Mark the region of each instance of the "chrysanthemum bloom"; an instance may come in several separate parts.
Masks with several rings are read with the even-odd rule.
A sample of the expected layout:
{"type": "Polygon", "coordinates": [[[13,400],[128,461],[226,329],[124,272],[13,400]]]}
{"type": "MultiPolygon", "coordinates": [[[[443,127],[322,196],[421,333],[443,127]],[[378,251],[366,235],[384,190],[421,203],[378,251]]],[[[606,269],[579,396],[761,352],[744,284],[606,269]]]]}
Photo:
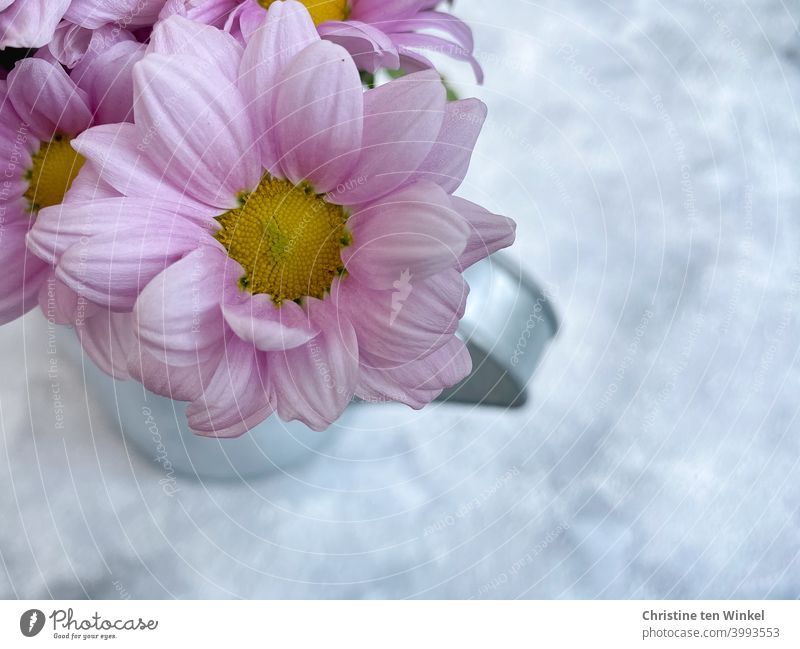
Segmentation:
{"type": "Polygon", "coordinates": [[[150,53],[135,68],[135,124],[90,129],[73,143],[122,197],[71,203],[43,210],[28,239],[32,250],[58,264],[57,277],[86,298],[122,313],[133,310],[136,331],[147,365],[134,371],[150,389],[189,400],[189,425],[200,435],[237,436],[276,411],[284,420],[299,419],[316,430],[329,427],[356,394],[370,400],[397,400],[419,408],[468,374],[471,364],[466,348],[454,335],[469,291],[460,274],[465,267],[514,241],[514,223],[451,194],[463,180],[486,109],[477,99],[446,104],[445,92],[436,72],[420,72],[364,93],[355,63],[340,46],[321,40],[306,9],[296,2],[272,4],[268,18],[243,51],[235,39],[221,31],[173,16],[156,28],[150,53]]]}
{"type": "MultiPolygon", "coordinates": [[[[462,21],[450,14],[435,10],[441,0],[407,0],[392,2],[385,0],[303,0],[321,36],[344,47],[352,56],[361,70],[374,72],[381,68],[396,70],[416,71],[435,67],[428,56],[431,52],[440,53],[471,64],[479,81],[483,79],[482,70],[474,56],[474,44],[471,29],[462,21]]],[[[168,0],[163,16],[178,14],[194,20],[217,26],[224,26],[247,41],[263,21],[265,10],[277,0],[168,0]]]]}
{"type": "Polygon", "coordinates": [[[140,47],[139,51],[128,50],[126,59],[120,58],[118,50],[112,51],[111,56],[101,55],[85,69],[79,85],[58,65],[41,58],[30,58],[19,62],[0,89],[0,160],[4,180],[0,194],[0,261],[3,271],[0,281],[0,323],[11,321],[36,305],[36,296],[50,272],[49,265],[26,251],[25,237],[42,209],[61,203],[84,163],[84,158],[71,147],[72,140],[92,125],[118,121],[131,113],[132,99],[131,64],[143,54],[140,47]]]}

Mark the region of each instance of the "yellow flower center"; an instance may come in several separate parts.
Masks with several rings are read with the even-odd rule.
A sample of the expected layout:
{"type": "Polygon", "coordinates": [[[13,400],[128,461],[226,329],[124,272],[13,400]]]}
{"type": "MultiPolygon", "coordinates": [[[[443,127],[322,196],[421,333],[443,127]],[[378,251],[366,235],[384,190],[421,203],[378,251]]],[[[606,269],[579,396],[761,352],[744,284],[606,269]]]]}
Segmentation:
{"type": "Polygon", "coordinates": [[[26,172],[25,177],[29,182],[29,186],[24,195],[28,202],[30,211],[34,214],[43,208],[53,206],[62,203],[65,195],[85,162],[85,158],[78,153],[71,147],[69,138],[58,133],[51,141],[43,143],[40,148],[32,157],[33,165],[31,169],[26,172]]]}
{"type": "MultiPolygon", "coordinates": [[[[330,21],[335,21],[346,20],[349,15],[349,5],[348,0],[301,0],[302,4],[307,8],[312,18],[315,25],[330,21]]],[[[267,10],[275,0],[258,0],[259,4],[267,10]]]]}
{"type": "Polygon", "coordinates": [[[341,249],[352,244],[352,237],[346,228],[347,214],[342,207],[328,203],[308,185],[297,186],[288,181],[276,179],[267,174],[253,193],[242,195],[241,206],[216,218],[222,227],[215,236],[227,251],[229,256],[243,266],[244,274],[239,281],[240,288],[253,294],[268,294],[278,307],[286,300],[298,301],[307,296],[322,298],[328,293],[335,277],[345,275],[345,270],[341,258],[341,249]]]}

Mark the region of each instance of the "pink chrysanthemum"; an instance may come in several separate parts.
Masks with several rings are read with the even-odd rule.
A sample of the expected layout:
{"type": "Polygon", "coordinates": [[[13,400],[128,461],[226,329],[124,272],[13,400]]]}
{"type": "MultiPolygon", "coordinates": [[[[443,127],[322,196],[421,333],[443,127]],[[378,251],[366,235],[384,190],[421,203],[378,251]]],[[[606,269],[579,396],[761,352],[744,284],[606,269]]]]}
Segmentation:
{"type": "Polygon", "coordinates": [[[121,45],[99,55],[80,70],[81,75],[78,84],[58,65],[41,58],[26,59],[18,63],[0,89],[0,163],[4,171],[4,183],[0,197],[0,257],[4,271],[0,280],[0,322],[9,322],[36,305],[36,296],[50,271],[48,264],[26,252],[25,237],[41,210],[61,203],[84,163],[84,158],[71,147],[71,140],[93,125],[120,121],[132,113],[132,66],[143,54],[142,45],[121,45]]]}
{"type": "Polygon", "coordinates": [[[372,400],[395,400],[420,408],[470,372],[470,355],[454,335],[469,292],[460,271],[514,240],[514,223],[451,194],[463,180],[486,109],[477,99],[448,103],[438,75],[425,70],[364,93],[354,62],[340,46],[321,40],[306,9],[297,2],[276,2],[244,50],[231,35],[175,16],[156,27],[150,52],[135,68],[135,124],[95,127],[75,140],[74,146],[122,197],[72,202],[43,210],[29,236],[30,249],[57,266],[57,278],[86,298],[130,318],[143,355],[126,353],[130,371],[152,390],[191,402],[187,412],[191,428],[200,435],[237,436],[276,411],[284,420],[299,419],[316,430],[329,427],[355,395],[372,400]]]}
{"type": "MultiPolygon", "coordinates": [[[[474,44],[471,29],[462,21],[450,14],[435,10],[441,0],[406,0],[391,2],[384,0],[303,0],[321,36],[344,47],[352,56],[361,70],[373,72],[381,69],[416,71],[435,67],[428,55],[433,52],[443,54],[471,64],[479,81],[483,79],[482,70],[474,56],[474,44]]],[[[247,40],[263,21],[265,10],[276,0],[168,0],[162,15],[180,14],[193,20],[223,27],[247,40]]]]}

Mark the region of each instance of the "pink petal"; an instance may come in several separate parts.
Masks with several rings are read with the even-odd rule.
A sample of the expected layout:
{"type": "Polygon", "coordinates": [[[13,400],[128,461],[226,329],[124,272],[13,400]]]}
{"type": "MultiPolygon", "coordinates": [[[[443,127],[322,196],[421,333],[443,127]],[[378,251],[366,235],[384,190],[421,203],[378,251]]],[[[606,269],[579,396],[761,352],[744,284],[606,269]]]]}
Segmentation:
{"type": "Polygon", "coordinates": [[[442,129],[427,159],[423,162],[414,178],[437,183],[446,191],[451,194],[461,185],[468,170],[473,151],[487,114],[486,106],[478,99],[469,99],[449,103],[442,129]]]}
{"type": "Polygon", "coordinates": [[[2,246],[0,246],[0,262],[4,271],[0,274],[0,324],[11,322],[36,306],[39,291],[49,275],[50,266],[26,251],[25,242],[26,224],[22,223],[6,224],[2,231],[2,246]]]}
{"type": "Polygon", "coordinates": [[[423,69],[433,66],[432,62],[420,52],[432,52],[446,55],[457,60],[469,63],[479,84],[483,83],[484,77],[482,68],[471,50],[465,48],[460,45],[430,34],[410,33],[392,33],[392,39],[400,52],[401,66],[405,69],[411,71],[419,68],[423,69]]]}
{"type": "Polygon", "coordinates": [[[84,202],[65,203],[40,210],[28,236],[28,247],[41,258],[55,264],[67,249],[85,239],[95,236],[138,227],[143,229],[149,224],[168,224],[173,221],[181,225],[170,205],[166,205],[156,199],[100,198],[84,202]]]}
{"type": "Polygon", "coordinates": [[[236,81],[243,51],[241,45],[229,34],[222,30],[175,15],[158,23],[153,31],[147,53],[187,55],[198,58],[206,65],[219,68],[231,81],[236,81]]]}
{"type": "Polygon", "coordinates": [[[241,267],[236,264],[237,268],[225,286],[225,296],[223,304],[223,314],[227,323],[240,339],[254,344],[261,351],[276,351],[293,348],[305,344],[319,333],[319,329],[310,324],[307,316],[300,306],[287,300],[279,309],[274,305],[269,295],[254,295],[244,292],[238,287],[237,280],[243,273],[241,267]]]}
{"type": "Polygon", "coordinates": [[[131,313],[115,313],[107,310],[103,310],[90,317],[80,321],[76,325],[76,332],[84,350],[91,359],[102,371],[119,380],[125,380],[130,377],[127,367],[127,359],[136,342],[133,333],[133,317],[131,313]]]}
{"type": "Polygon", "coordinates": [[[0,50],[10,47],[19,48],[37,48],[45,46],[52,38],[56,28],[70,4],[70,0],[17,0],[12,4],[8,3],[0,15],[0,50]]]}
{"type": "Polygon", "coordinates": [[[385,0],[357,0],[353,3],[351,17],[354,20],[378,24],[379,27],[391,21],[411,17],[423,8],[424,3],[420,0],[393,0],[389,3],[385,0]]]}
{"type": "Polygon", "coordinates": [[[218,362],[223,350],[223,345],[228,329],[223,319],[220,306],[225,275],[225,253],[216,248],[203,247],[191,253],[162,272],[143,290],[135,305],[136,333],[144,348],[162,362],[181,367],[218,362]]]}
{"type": "Polygon", "coordinates": [[[197,22],[222,28],[228,14],[239,6],[241,0],[167,0],[159,16],[162,21],[172,15],[179,15],[197,22]]]}
{"type": "Polygon", "coordinates": [[[85,67],[91,64],[97,57],[121,42],[136,42],[134,36],[128,31],[115,26],[107,25],[95,30],[88,29],[63,20],[48,47],[49,51],[57,61],[72,70],[72,79],[82,76],[85,67]]]}
{"type": "Polygon", "coordinates": [[[141,145],[148,156],[174,184],[199,201],[224,209],[236,208],[240,192],[254,189],[261,179],[262,171],[258,157],[253,149],[254,135],[239,92],[221,69],[201,65],[196,57],[168,56],[153,54],[145,57],[134,69],[136,122],[143,136],[141,145]]]}
{"type": "Polygon", "coordinates": [[[341,310],[349,315],[358,336],[359,348],[388,360],[409,361],[428,355],[450,340],[464,314],[469,288],[458,271],[447,270],[432,277],[419,280],[409,273],[398,279],[393,290],[376,291],[368,288],[351,276],[341,282],[339,294],[334,295],[341,310]]]}
{"type": "Polygon", "coordinates": [[[24,221],[26,226],[30,226],[31,214],[29,210],[29,202],[24,196],[30,185],[29,181],[25,178],[26,171],[32,167],[32,158],[29,148],[38,148],[39,144],[37,140],[29,136],[25,128],[19,123],[12,109],[6,101],[0,114],[0,121],[8,117],[8,122],[0,122],[0,166],[3,170],[2,175],[2,190],[0,194],[0,225],[17,221],[24,221]],[[12,127],[6,130],[5,126],[12,127]]]}
{"type": "Polygon", "coordinates": [[[422,11],[412,18],[403,19],[400,24],[404,32],[415,32],[427,30],[436,30],[446,33],[452,37],[456,43],[468,52],[472,52],[474,48],[474,40],[471,28],[464,22],[453,15],[438,11],[422,11]]]}
{"type": "MultiPolygon", "coordinates": [[[[230,31],[240,37],[246,42],[250,40],[258,29],[262,26],[267,19],[267,15],[262,7],[255,2],[245,2],[230,14],[226,22],[225,29],[230,31]],[[238,27],[238,31],[234,28],[234,24],[238,27]]],[[[290,0],[283,2],[277,2],[269,6],[284,5],[289,6],[298,4],[290,0]]]]}
{"type": "Polygon", "coordinates": [[[73,73],[73,78],[77,77],[77,82],[88,94],[89,105],[94,109],[95,124],[111,124],[133,120],[133,67],[144,55],[145,46],[139,43],[128,41],[122,41],[101,54],[93,58],[89,64],[82,68],[80,76],[73,73]]]}
{"type": "Polygon", "coordinates": [[[156,221],[151,219],[132,227],[111,231],[81,240],[70,247],[63,255],[57,268],[57,276],[69,286],[88,299],[112,309],[124,311],[132,309],[137,298],[147,284],[168,267],[203,243],[211,239],[207,232],[183,219],[160,220],[156,221]]]}
{"type": "Polygon", "coordinates": [[[267,361],[271,380],[276,394],[278,415],[285,421],[298,420],[315,430],[322,431],[329,427],[341,414],[353,398],[358,377],[358,355],[356,334],[349,320],[336,311],[330,299],[324,302],[309,298],[307,307],[313,323],[321,328],[321,334],[305,345],[286,351],[269,353],[267,361]]]}
{"type": "Polygon", "coordinates": [[[108,23],[120,23],[127,27],[145,26],[154,24],[166,0],[104,0],[100,2],[96,0],[73,0],[65,19],[87,28],[96,29],[108,23]]]}
{"type": "Polygon", "coordinates": [[[131,377],[141,382],[146,389],[156,394],[180,401],[191,401],[202,394],[202,373],[205,367],[197,365],[191,365],[183,367],[166,364],[148,351],[135,339],[128,356],[127,369],[131,377]]]}
{"type": "Polygon", "coordinates": [[[402,364],[393,363],[365,354],[361,361],[360,381],[357,391],[359,397],[369,402],[397,401],[408,405],[416,409],[420,409],[438,397],[444,389],[454,386],[469,375],[472,369],[471,357],[466,347],[459,339],[452,337],[447,343],[425,358],[402,364]]]}
{"type": "Polygon", "coordinates": [[[309,46],[294,58],[281,75],[276,99],[277,139],[278,149],[281,155],[280,165],[286,177],[296,183],[309,180],[317,193],[329,192],[348,176],[359,152],[362,140],[364,107],[363,88],[358,71],[345,49],[326,41],[318,41],[309,46]]]}
{"type": "Polygon", "coordinates": [[[81,169],[78,175],[73,182],[65,196],[64,203],[69,203],[89,201],[105,198],[116,198],[121,196],[114,188],[101,178],[97,168],[91,163],[86,163],[81,169]]]}
{"type": "Polygon", "coordinates": [[[62,21],[55,31],[54,35],[48,46],[53,57],[68,68],[73,68],[89,50],[92,38],[92,31],[66,21],[62,21]]]}
{"type": "Polygon", "coordinates": [[[348,224],[353,236],[353,244],[342,251],[342,259],[348,271],[361,282],[375,289],[389,289],[407,272],[420,280],[456,266],[468,240],[469,228],[465,220],[452,209],[449,196],[438,186],[430,183],[417,183],[392,194],[379,202],[359,210],[349,219],[348,224]]]}
{"type": "Polygon", "coordinates": [[[463,270],[503,248],[511,246],[514,242],[516,235],[516,222],[506,217],[494,214],[478,205],[457,197],[451,197],[453,208],[461,214],[469,224],[471,232],[467,245],[459,260],[459,268],[463,270]]]}
{"type": "Polygon", "coordinates": [[[20,120],[10,102],[6,101],[5,82],[1,86],[3,91],[0,95],[0,165],[3,169],[3,190],[0,196],[0,204],[4,210],[4,220],[26,219],[29,226],[30,215],[28,201],[23,196],[29,187],[29,182],[25,177],[26,173],[32,166],[32,155],[41,145],[35,137],[31,137],[27,127],[20,120]]]}
{"type": "Polygon", "coordinates": [[[271,415],[274,410],[273,392],[261,363],[264,355],[250,345],[234,338],[226,345],[222,359],[202,395],[186,408],[189,424],[193,432],[202,436],[229,438],[240,436],[271,415]]]}
{"type": "Polygon", "coordinates": [[[38,296],[40,308],[46,319],[52,323],[71,326],[89,318],[103,310],[102,307],[86,300],[79,295],[56,277],[54,269],[51,269],[49,276],[42,286],[38,296]]]}
{"type": "Polygon", "coordinates": [[[432,70],[403,77],[365,93],[365,112],[363,141],[361,157],[351,173],[359,182],[350,183],[338,189],[334,195],[329,197],[333,202],[353,205],[381,198],[407,181],[429,155],[442,127],[446,101],[446,92],[438,74],[432,70]]]}
{"type": "Polygon", "coordinates": [[[145,199],[158,200],[185,206],[184,214],[200,222],[207,221],[220,213],[219,208],[210,207],[185,194],[185,189],[177,185],[144,153],[147,149],[143,142],[139,129],[131,124],[114,124],[90,128],[72,142],[72,146],[96,167],[100,170],[102,179],[111,185],[123,195],[145,199]]]}
{"type": "Polygon", "coordinates": [[[86,93],[77,87],[60,65],[55,65],[39,58],[29,58],[18,62],[8,77],[9,99],[20,118],[29,125],[31,131],[39,140],[48,141],[58,132],[75,135],[91,126],[92,117],[86,93]]]}
{"type": "Polygon", "coordinates": [[[329,21],[317,26],[320,36],[345,48],[350,54],[359,69],[374,72],[381,68],[396,70],[401,66],[398,52],[391,39],[381,30],[369,24],[352,20],[346,21],[329,21]]]}
{"type": "Polygon", "coordinates": [[[8,86],[6,80],[0,80],[0,155],[4,164],[15,159],[16,163],[24,168],[17,174],[12,174],[21,180],[24,169],[30,168],[32,162],[31,155],[37,151],[40,145],[35,137],[30,137],[28,126],[23,123],[8,98],[8,86]]]}
{"type": "Polygon", "coordinates": [[[264,168],[275,172],[279,156],[274,141],[273,128],[275,124],[275,97],[280,77],[293,58],[307,46],[320,39],[308,12],[303,6],[295,2],[290,3],[276,2],[269,7],[268,18],[250,38],[241,63],[239,86],[245,101],[259,140],[264,168]]]}

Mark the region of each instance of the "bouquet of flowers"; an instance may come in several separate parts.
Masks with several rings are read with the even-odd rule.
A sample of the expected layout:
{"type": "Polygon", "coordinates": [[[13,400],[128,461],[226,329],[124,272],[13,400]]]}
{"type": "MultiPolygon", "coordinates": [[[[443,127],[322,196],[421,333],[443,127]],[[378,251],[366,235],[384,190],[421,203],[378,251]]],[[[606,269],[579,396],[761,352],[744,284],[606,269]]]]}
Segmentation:
{"type": "Polygon", "coordinates": [[[436,51],[470,63],[481,80],[469,27],[431,0],[0,0],[0,47],[33,48],[0,83],[0,155],[4,171],[0,207],[0,253],[3,257],[0,322],[5,323],[38,306],[59,324],[73,327],[87,356],[114,378],[139,380],[149,391],[188,403],[186,416],[196,435],[237,437],[273,414],[322,431],[335,421],[353,398],[401,402],[420,409],[471,372],[470,354],[455,334],[469,292],[461,272],[514,240],[515,223],[454,195],[465,176],[487,109],[478,99],[452,100],[426,52],[436,51]],[[374,82],[380,70],[394,71],[383,84],[374,82]]]}

